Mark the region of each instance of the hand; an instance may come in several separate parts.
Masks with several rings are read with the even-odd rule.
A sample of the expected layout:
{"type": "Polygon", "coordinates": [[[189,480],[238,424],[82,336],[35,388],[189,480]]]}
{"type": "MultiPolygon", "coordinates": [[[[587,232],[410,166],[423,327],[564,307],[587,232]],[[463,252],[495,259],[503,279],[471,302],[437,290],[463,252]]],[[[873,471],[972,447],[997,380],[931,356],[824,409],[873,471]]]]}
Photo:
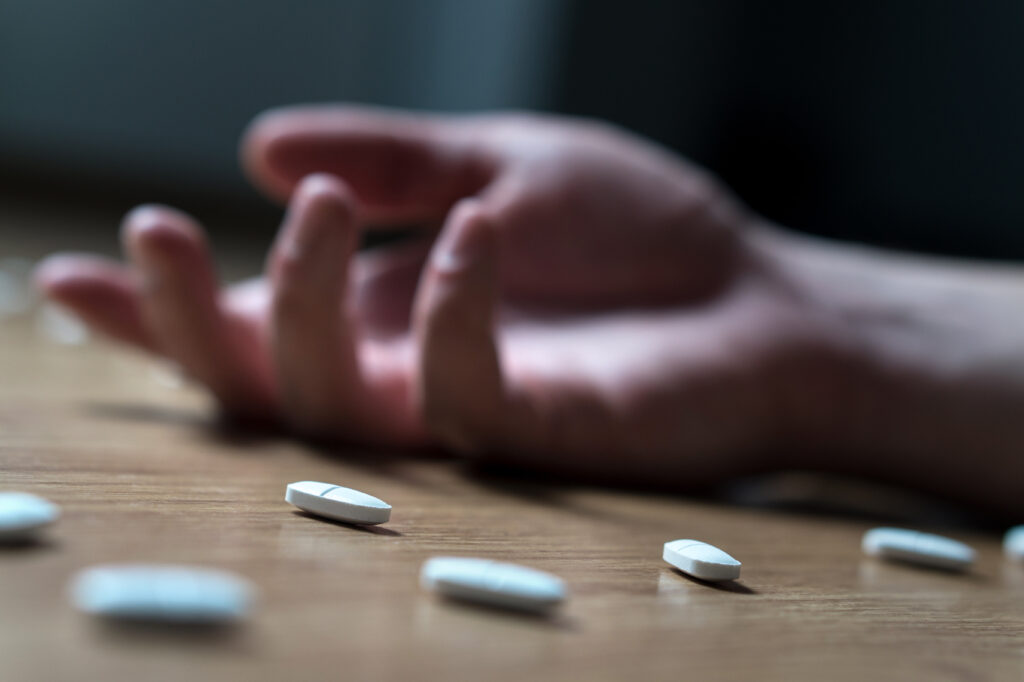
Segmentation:
{"type": "Polygon", "coordinates": [[[453,449],[569,474],[673,484],[703,481],[766,466],[760,455],[808,433],[820,419],[822,396],[842,390],[842,330],[805,300],[758,246],[761,227],[707,174],[627,134],[596,123],[518,115],[431,118],[352,108],[310,108],[272,112],[255,121],[242,146],[245,167],[258,185],[292,204],[268,262],[268,277],[220,293],[201,231],[190,218],[169,209],[144,206],[128,216],[124,231],[129,267],[82,256],[59,256],[42,265],[38,278],[47,293],[116,339],[171,357],[207,386],[231,413],[280,414],[300,432],[380,444],[418,445],[438,440],[453,449]],[[353,255],[363,224],[444,221],[439,239],[353,255]]]}

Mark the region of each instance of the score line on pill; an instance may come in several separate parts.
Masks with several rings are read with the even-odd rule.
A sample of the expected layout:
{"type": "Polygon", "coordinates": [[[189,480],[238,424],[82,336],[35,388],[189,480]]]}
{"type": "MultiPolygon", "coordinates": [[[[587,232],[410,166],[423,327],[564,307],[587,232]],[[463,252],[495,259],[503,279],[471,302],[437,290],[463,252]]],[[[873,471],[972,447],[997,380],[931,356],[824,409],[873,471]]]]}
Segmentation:
{"type": "Polygon", "coordinates": [[[964,543],[942,536],[905,529],[884,527],[870,530],[862,537],[862,551],[869,556],[955,571],[964,571],[974,563],[975,551],[964,543]]]}
{"type": "Polygon", "coordinates": [[[682,572],[701,580],[714,582],[739,579],[742,563],[715,546],[693,539],[679,539],[664,543],[663,559],[682,572]]]}
{"type": "Polygon", "coordinates": [[[389,520],[392,507],[380,499],[360,491],[328,483],[313,481],[301,481],[288,484],[285,497],[286,501],[303,510],[316,515],[352,524],[373,525],[384,523],[389,520]]]}
{"type": "Polygon", "coordinates": [[[246,615],[254,598],[255,590],[247,580],[227,571],[179,565],[139,564],[109,564],[95,566],[81,571],[72,579],[69,590],[73,604],[83,612],[112,619],[145,620],[157,622],[206,624],[235,622],[246,615]]]}
{"type": "Polygon", "coordinates": [[[13,543],[24,542],[34,537],[39,530],[55,522],[60,517],[60,508],[55,504],[41,497],[29,493],[13,492],[0,492],[0,543],[13,543]]]}
{"type": "Polygon", "coordinates": [[[566,599],[567,591],[564,582],[555,575],[520,565],[478,558],[444,556],[431,558],[423,564],[420,574],[421,586],[449,598],[491,606],[539,614],[549,613],[566,599]]]}

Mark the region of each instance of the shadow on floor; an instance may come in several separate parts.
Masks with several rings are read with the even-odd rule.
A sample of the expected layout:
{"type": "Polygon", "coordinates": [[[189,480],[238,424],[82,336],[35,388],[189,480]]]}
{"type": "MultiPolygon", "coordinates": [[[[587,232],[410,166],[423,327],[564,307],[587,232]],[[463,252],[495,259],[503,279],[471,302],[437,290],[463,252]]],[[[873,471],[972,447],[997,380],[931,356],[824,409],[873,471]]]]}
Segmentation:
{"type": "Polygon", "coordinates": [[[367,525],[348,523],[341,521],[323,517],[307,512],[298,510],[293,512],[294,515],[324,523],[344,528],[355,531],[377,535],[393,537],[401,537],[405,534],[379,525],[367,525]]]}
{"type": "Polygon", "coordinates": [[[717,582],[703,580],[687,574],[674,567],[669,567],[670,571],[681,578],[698,585],[719,591],[745,595],[753,595],[760,594],[755,590],[745,585],[737,580],[717,581],[717,582]]]}
{"type": "Polygon", "coordinates": [[[118,645],[143,646],[169,646],[177,649],[183,647],[195,650],[225,650],[240,653],[247,653],[253,648],[247,644],[247,629],[243,623],[169,623],[127,619],[113,619],[99,617],[94,624],[94,632],[97,637],[118,645]]]}
{"type": "Polygon", "coordinates": [[[877,483],[822,474],[787,472],[747,477],[732,481],[713,489],[674,490],[663,487],[641,487],[626,481],[586,481],[502,465],[476,462],[460,462],[450,454],[434,449],[401,450],[379,449],[349,443],[301,438],[270,422],[206,417],[201,412],[155,405],[92,402],[86,405],[86,412],[98,418],[191,427],[218,443],[238,447],[298,440],[320,456],[343,459],[346,464],[384,475],[421,489],[458,492],[458,486],[445,484],[444,478],[424,475],[424,469],[405,466],[409,461],[457,462],[466,480],[489,491],[590,518],[629,523],[636,521],[598,506],[579,504],[570,493],[594,488],[690,500],[706,504],[757,509],[767,512],[937,528],[966,528],[1002,533],[1009,521],[913,491],[877,483]]]}

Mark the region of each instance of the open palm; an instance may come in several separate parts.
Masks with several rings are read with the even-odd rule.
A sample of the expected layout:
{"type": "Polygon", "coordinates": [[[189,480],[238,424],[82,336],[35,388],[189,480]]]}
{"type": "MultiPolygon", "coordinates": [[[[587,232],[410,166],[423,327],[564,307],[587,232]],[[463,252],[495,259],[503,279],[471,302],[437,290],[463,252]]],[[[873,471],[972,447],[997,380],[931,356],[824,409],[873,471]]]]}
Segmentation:
{"type": "Polygon", "coordinates": [[[345,106],[273,111],[254,122],[242,146],[245,166],[257,184],[290,204],[285,224],[270,253],[266,277],[220,293],[201,230],[190,218],[168,208],[143,207],[128,215],[124,233],[129,266],[85,256],[57,256],[43,265],[38,278],[49,294],[111,337],[169,356],[211,389],[228,412],[281,417],[302,433],[377,444],[416,445],[440,442],[454,449],[567,473],[650,481],[703,480],[758,467],[757,453],[782,441],[789,429],[800,378],[828,344],[829,329],[757,249],[753,221],[712,178],[657,148],[601,124],[521,115],[428,118],[345,106]],[[444,223],[439,236],[355,254],[361,228],[397,222],[444,223]]]}

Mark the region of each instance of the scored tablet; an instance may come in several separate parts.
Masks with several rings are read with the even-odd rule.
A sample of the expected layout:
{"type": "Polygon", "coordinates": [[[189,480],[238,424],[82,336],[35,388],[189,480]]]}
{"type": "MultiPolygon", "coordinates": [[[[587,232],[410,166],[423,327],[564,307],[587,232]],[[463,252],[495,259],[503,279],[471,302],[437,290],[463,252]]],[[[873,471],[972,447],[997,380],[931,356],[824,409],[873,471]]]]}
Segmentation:
{"type": "Polygon", "coordinates": [[[312,514],[352,524],[374,525],[389,521],[392,507],[380,499],[357,490],[328,483],[313,481],[300,481],[288,484],[285,497],[286,501],[312,514]]]}
{"type": "Polygon", "coordinates": [[[556,576],[542,571],[514,564],[479,558],[442,556],[429,559],[422,566],[420,576],[421,585],[426,589],[432,590],[450,598],[491,606],[540,614],[548,613],[565,600],[567,592],[564,582],[556,576]]]}
{"type": "Polygon", "coordinates": [[[680,539],[664,543],[662,559],[681,571],[696,578],[707,581],[717,581],[734,580],[740,577],[741,563],[722,550],[704,542],[692,539],[680,539]]]}

